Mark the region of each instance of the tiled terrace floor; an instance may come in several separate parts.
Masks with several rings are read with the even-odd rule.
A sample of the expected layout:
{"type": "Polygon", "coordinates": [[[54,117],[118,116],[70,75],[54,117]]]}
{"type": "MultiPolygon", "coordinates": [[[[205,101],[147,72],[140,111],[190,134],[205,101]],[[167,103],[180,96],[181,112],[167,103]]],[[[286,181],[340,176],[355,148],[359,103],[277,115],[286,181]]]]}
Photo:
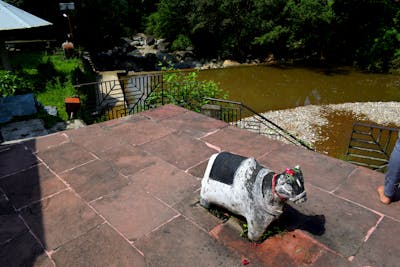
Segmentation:
{"type": "Polygon", "coordinates": [[[377,201],[376,187],[383,182],[383,175],[348,163],[263,137],[172,105],[168,105],[157,109],[75,130],[61,132],[14,145],[0,146],[0,266],[241,266],[246,258],[250,266],[398,266],[400,251],[398,244],[400,233],[400,202],[385,206],[377,201]],[[223,222],[198,205],[200,178],[210,155],[221,150],[256,157],[260,163],[278,172],[289,166],[302,165],[309,201],[299,206],[288,206],[279,223],[282,232],[257,245],[241,237],[234,220],[223,222]]]}

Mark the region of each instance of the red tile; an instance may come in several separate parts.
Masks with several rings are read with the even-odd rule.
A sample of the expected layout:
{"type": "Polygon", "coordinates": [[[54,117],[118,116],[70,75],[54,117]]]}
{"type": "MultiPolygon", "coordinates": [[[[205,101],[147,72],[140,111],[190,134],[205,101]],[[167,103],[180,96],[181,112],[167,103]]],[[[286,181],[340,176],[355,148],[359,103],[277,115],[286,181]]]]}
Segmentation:
{"type": "Polygon", "coordinates": [[[270,139],[266,137],[241,129],[230,126],[217,132],[202,138],[202,140],[220,148],[221,150],[230,152],[244,156],[251,157],[259,157],[270,152],[278,149],[284,145],[284,144],[270,139]]]}
{"type": "Polygon", "coordinates": [[[181,132],[177,132],[155,141],[142,145],[141,148],[171,164],[181,169],[181,170],[185,170],[196,165],[210,157],[214,153],[217,151],[209,147],[204,143],[198,140],[191,137],[191,136],[181,132]]]}
{"type": "Polygon", "coordinates": [[[385,217],[377,226],[377,228],[372,231],[370,236],[367,241],[363,243],[363,245],[355,256],[354,262],[354,266],[398,266],[399,262],[400,249],[398,243],[398,238],[400,234],[400,224],[390,219],[385,217]]]}
{"type": "Polygon", "coordinates": [[[37,155],[54,171],[57,173],[60,173],[66,170],[74,168],[91,161],[97,159],[93,155],[88,152],[81,147],[73,143],[65,143],[65,144],[55,147],[49,149],[44,151],[39,151],[37,155]]]}
{"type": "Polygon", "coordinates": [[[29,232],[25,232],[9,242],[0,245],[0,266],[24,266],[47,267],[54,266],[49,258],[48,258],[43,249],[33,236],[29,232]]]}
{"type": "Polygon", "coordinates": [[[152,120],[148,119],[141,119],[143,120],[129,121],[125,123],[109,129],[109,138],[119,139],[123,142],[130,144],[138,145],[154,140],[158,139],[171,133],[175,130],[162,125],[152,120]]]}
{"type": "Polygon", "coordinates": [[[161,162],[137,173],[130,178],[135,186],[142,189],[146,192],[148,192],[170,205],[180,201],[193,194],[195,190],[200,188],[200,181],[194,177],[184,172],[165,162],[161,162]]]}
{"type": "Polygon", "coordinates": [[[126,176],[130,176],[143,169],[153,165],[161,160],[140,149],[140,148],[128,145],[123,146],[118,146],[104,151],[98,154],[103,160],[111,164],[112,167],[116,169],[122,174],[126,176]]]}
{"type": "Polygon", "coordinates": [[[63,244],[72,240],[88,231],[99,224],[103,223],[103,220],[79,198],[75,194],[70,191],[66,191],[61,193],[41,201],[41,202],[26,208],[21,211],[22,216],[34,233],[41,241],[48,250],[55,249],[63,244]]]}
{"type": "Polygon", "coordinates": [[[192,167],[187,170],[189,174],[190,174],[200,179],[202,179],[208,163],[208,158],[201,163],[192,167]]]}
{"type": "Polygon", "coordinates": [[[259,262],[266,266],[286,267],[287,266],[307,266],[315,262],[324,250],[325,249],[312,239],[300,231],[296,230],[291,232],[286,232],[270,237],[260,244],[253,243],[246,239],[240,236],[239,232],[228,223],[225,223],[218,226],[211,231],[210,234],[225,245],[248,259],[250,263],[259,262]]]}
{"type": "Polygon", "coordinates": [[[172,207],[177,210],[187,218],[195,222],[197,226],[208,232],[219,224],[221,224],[222,220],[213,215],[206,209],[199,205],[200,191],[197,192],[177,203],[172,207]]]}
{"type": "Polygon", "coordinates": [[[171,209],[147,193],[133,185],[129,185],[117,191],[115,191],[92,203],[93,207],[111,223],[115,227],[129,239],[133,241],[151,232],[152,230],[166,222],[178,214],[177,212],[171,209]]]}
{"type": "Polygon", "coordinates": [[[95,125],[95,126],[86,127],[73,130],[66,132],[66,133],[70,138],[72,142],[78,145],[83,147],[89,151],[94,152],[100,152],[116,146],[120,144],[120,140],[116,138],[110,138],[110,135],[108,134],[108,130],[106,130],[101,127],[95,125]]]}
{"type": "MultiPolygon", "coordinates": [[[[138,240],[135,244],[145,255],[146,261],[149,266],[241,266],[241,256],[225,247],[215,240],[205,232],[196,227],[194,224],[180,216],[142,239],[138,240]]],[[[256,265],[248,265],[251,266],[258,266],[256,265]]]]}
{"type": "Polygon", "coordinates": [[[128,184],[129,182],[129,178],[123,176],[115,169],[111,165],[106,162],[102,160],[97,160],[61,174],[61,178],[65,180],[83,199],[87,201],[91,201],[105,195],[110,192],[120,188],[128,184]]]}
{"type": "Polygon", "coordinates": [[[307,202],[303,203],[299,205],[291,204],[292,212],[288,214],[282,214],[280,220],[283,224],[287,224],[289,228],[300,229],[306,231],[321,243],[345,257],[349,257],[356,254],[359,249],[363,244],[363,240],[367,235],[370,229],[376,225],[380,218],[379,215],[354,203],[341,199],[334,195],[321,190],[312,186],[306,186],[307,194],[307,202]]]}
{"type": "Polygon", "coordinates": [[[57,266],[146,266],[144,257],[122,237],[107,224],[103,224],[98,226],[74,240],[58,248],[52,256],[57,266]]]}
{"type": "Polygon", "coordinates": [[[14,145],[10,145],[0,146],[0,178],[30,167],[35,165],[39,163],[39,161],[25,145],[21,144],[14,145]]]}
{"type": "Polygon", "coordinates": [[[67,188],[67,186],[46,167],[42,164],[40,164],[7,177],[0,179],[0,186],[13,204],[17,209],[46,197],[67,188]]]}
{"type": "Polygon", "coordinates": [[[34,152],[42,151],[50,148],[56,146],[60,145],[64,143],[69,142],[69,140],[68,136],[64,133],[57,133],[49,135],[48,135],[29,140],[23,143],[28,147],[34,152]]]}
{"type": "Polygon", "coordinates": [[[377,187],[384,184],[384,174],[362,167],[358,167],[348,178],[335,192],[335,194],[370,208],[380,213],[384,214],[400,221],[400,201],[394,202],[389,205],[382,204],[379,200],[377,191],[377,187]]]}
{"type": "Polygon", "coordinates": [[[14,210],[9,200],[5,196],[0,194],[0,249],[2,244],[6,243],[23,234],[24,233],[29,231],[25,225],[23,221],[14,210]]]}
{"type": "Polygon", "coordinates": [[[183,131],[195,137],[201,137],[207,134],[222,128],[226,127],[228,124],[220,120],[213,119],[199,113],[193,112],[187,112],[180,115],[165,119],[159,124],[164,125],[177,130],[183,131]]]}
{"type": "Polygon", "coordinates": [[[161,120],[175,116],[183,113],[188,112],[188,110],[177,106],[175,105],[168,104],[157,108],[155,109],[151,109],[140,113],[140,115],[145,116],[154,120],[161,120]]]}

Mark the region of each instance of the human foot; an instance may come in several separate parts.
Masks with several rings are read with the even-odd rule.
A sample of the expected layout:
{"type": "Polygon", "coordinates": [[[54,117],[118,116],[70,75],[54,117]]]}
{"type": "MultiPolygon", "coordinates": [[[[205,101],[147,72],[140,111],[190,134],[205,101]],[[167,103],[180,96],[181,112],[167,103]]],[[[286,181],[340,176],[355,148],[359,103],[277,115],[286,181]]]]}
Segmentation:
{"type": "Polygon", "coordinates": [[[380,200],[382,203],[387,205],[391,203],[391,199],[389,197],[385,196],[384,191],[384,186],[379,186],[378,189],[377,189],[380,200]]]}

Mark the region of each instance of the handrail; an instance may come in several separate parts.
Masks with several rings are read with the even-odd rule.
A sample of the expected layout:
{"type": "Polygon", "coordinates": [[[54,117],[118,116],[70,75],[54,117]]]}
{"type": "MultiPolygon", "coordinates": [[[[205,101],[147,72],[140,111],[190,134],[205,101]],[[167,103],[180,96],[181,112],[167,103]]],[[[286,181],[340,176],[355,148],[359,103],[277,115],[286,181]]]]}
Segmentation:
{"type": "MultiPolygon", "coordinates": [[[[123,114],[125,115],[132,114],[140,110],[148,109],[145,103],[146,99],[153,91],[155,87],[159,87],[160,84],[163,91],[164,87],[163,79],[154,79],[150,77],[158,77],[158,75],[144,75],[143,78],[148,80],[140,80],[138,84],[141,90],[129,91],[130,86],[124,83],[132,78],[126,78],[115,80],[99,82],[92,82],[76,85],[74,86],[78,88],[91,85],[96,85],[101,87],[105,84],[114,86],[106,86],[106,92],[97,99],[97,110],[101,104],[106,103],[106,105],[101,108],[101,113],[107,113],[108,117],[116,118],[121,116],[123,116],[119,109],[124,110],[123,114]],[[104,101],[113,99],[123,99],[123,105],[112,105],[104,101]],[[115,95],[111,95],[117,85],[117,81],[122,92],[115,95]],[[134,103],[129,103],[128,98],[132,97],[134,96],[135,101],[134,103]],[[140,92],[140,94],[134,95],[134,92],[140,92]]],[[[310,150],[315,150],[306,143],[278,125],[250,107],[240,102],[206,97],[206,100],[238,106],[237,110],[232,113],[226,113],[224,119],[231,121],[242,122],[243,111],[249,112],[257,121],[256,127],[263,125],[274,131],[283,138],[294,144],[302,146],[310,150]]],[[[162,98],[162,106],[164,103],[164,98],[162,98]]],[[[95,91],[101,94],[102,90],[99,88],[101,92],[95,91]]]]}
{"type": "MultiPolygon", "coordinates": [[[[260,122],[267,126],[268,126],[265,122],[269,123],[270,124],[285,134],[283,135],[279,133],[279,132],[275,130],[275,131],[287,140],[293,144],[293,140],[304,147],[310,150],[315,150],[307,144],[302,140],[296,137],[292,134],[275,123],[264,116],[260,114],[250,107],[240,102],[235,101],[227,100],[212,98],[205,97],[204,99],[211,101],[220,102],[224,103],[237,105],[240,106],[249,111],[254,115],[260,117],[262,121],[260,122]],[[292,140],[289,139],[291,138],[292,140]]],[[[241,117],[240,120],[242,119],[241,117]]]]}
{"type": "Polygon", "coordinates": [[[398,129],[389,127],[359,122],[354,122],[346,154],[347,161],[357,165],[363,166],[380,171],[385,172],[389,161],[391,152],[397,139],[398,129]]]}

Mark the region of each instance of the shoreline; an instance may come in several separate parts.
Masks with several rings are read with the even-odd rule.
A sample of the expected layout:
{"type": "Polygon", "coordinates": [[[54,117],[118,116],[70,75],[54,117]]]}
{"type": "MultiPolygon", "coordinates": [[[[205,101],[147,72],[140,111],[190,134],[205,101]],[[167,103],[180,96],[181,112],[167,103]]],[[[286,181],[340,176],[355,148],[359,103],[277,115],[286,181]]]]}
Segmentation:
{"type": "MultiPolygon", "coordinates": [[[[339,123],[345,117],[354,121],[366,121],[377,125],[395,128],[400,128],[400,102],[359,102],[338,104],[318,105],[310,105],[298,107],[290,109],[272,111],[261,113],[264,116],[298,138],[304,141],[314,147],[319,144],[322,144],[328,140],[339,136],[329,136],[337,133],[328,133],[325,127],[335,127],[329,131],[343,132],[343,129],[337,128],[332,119],[334,116],[339,123]]],[[[262,126],[261,131],[263,134],[273,139],[282,141],[288,143],[286,139],[279,136],[265,126],[262,126]]],[[[316,150],[321,153],[329,154],[324,148],[319,146],[316,150]]],[[[252,117],[241,120],[245,123],[252,117]]],[[[344,126],[347,128],[351,127],[352,122],[350,126],[344,126]]]]}

